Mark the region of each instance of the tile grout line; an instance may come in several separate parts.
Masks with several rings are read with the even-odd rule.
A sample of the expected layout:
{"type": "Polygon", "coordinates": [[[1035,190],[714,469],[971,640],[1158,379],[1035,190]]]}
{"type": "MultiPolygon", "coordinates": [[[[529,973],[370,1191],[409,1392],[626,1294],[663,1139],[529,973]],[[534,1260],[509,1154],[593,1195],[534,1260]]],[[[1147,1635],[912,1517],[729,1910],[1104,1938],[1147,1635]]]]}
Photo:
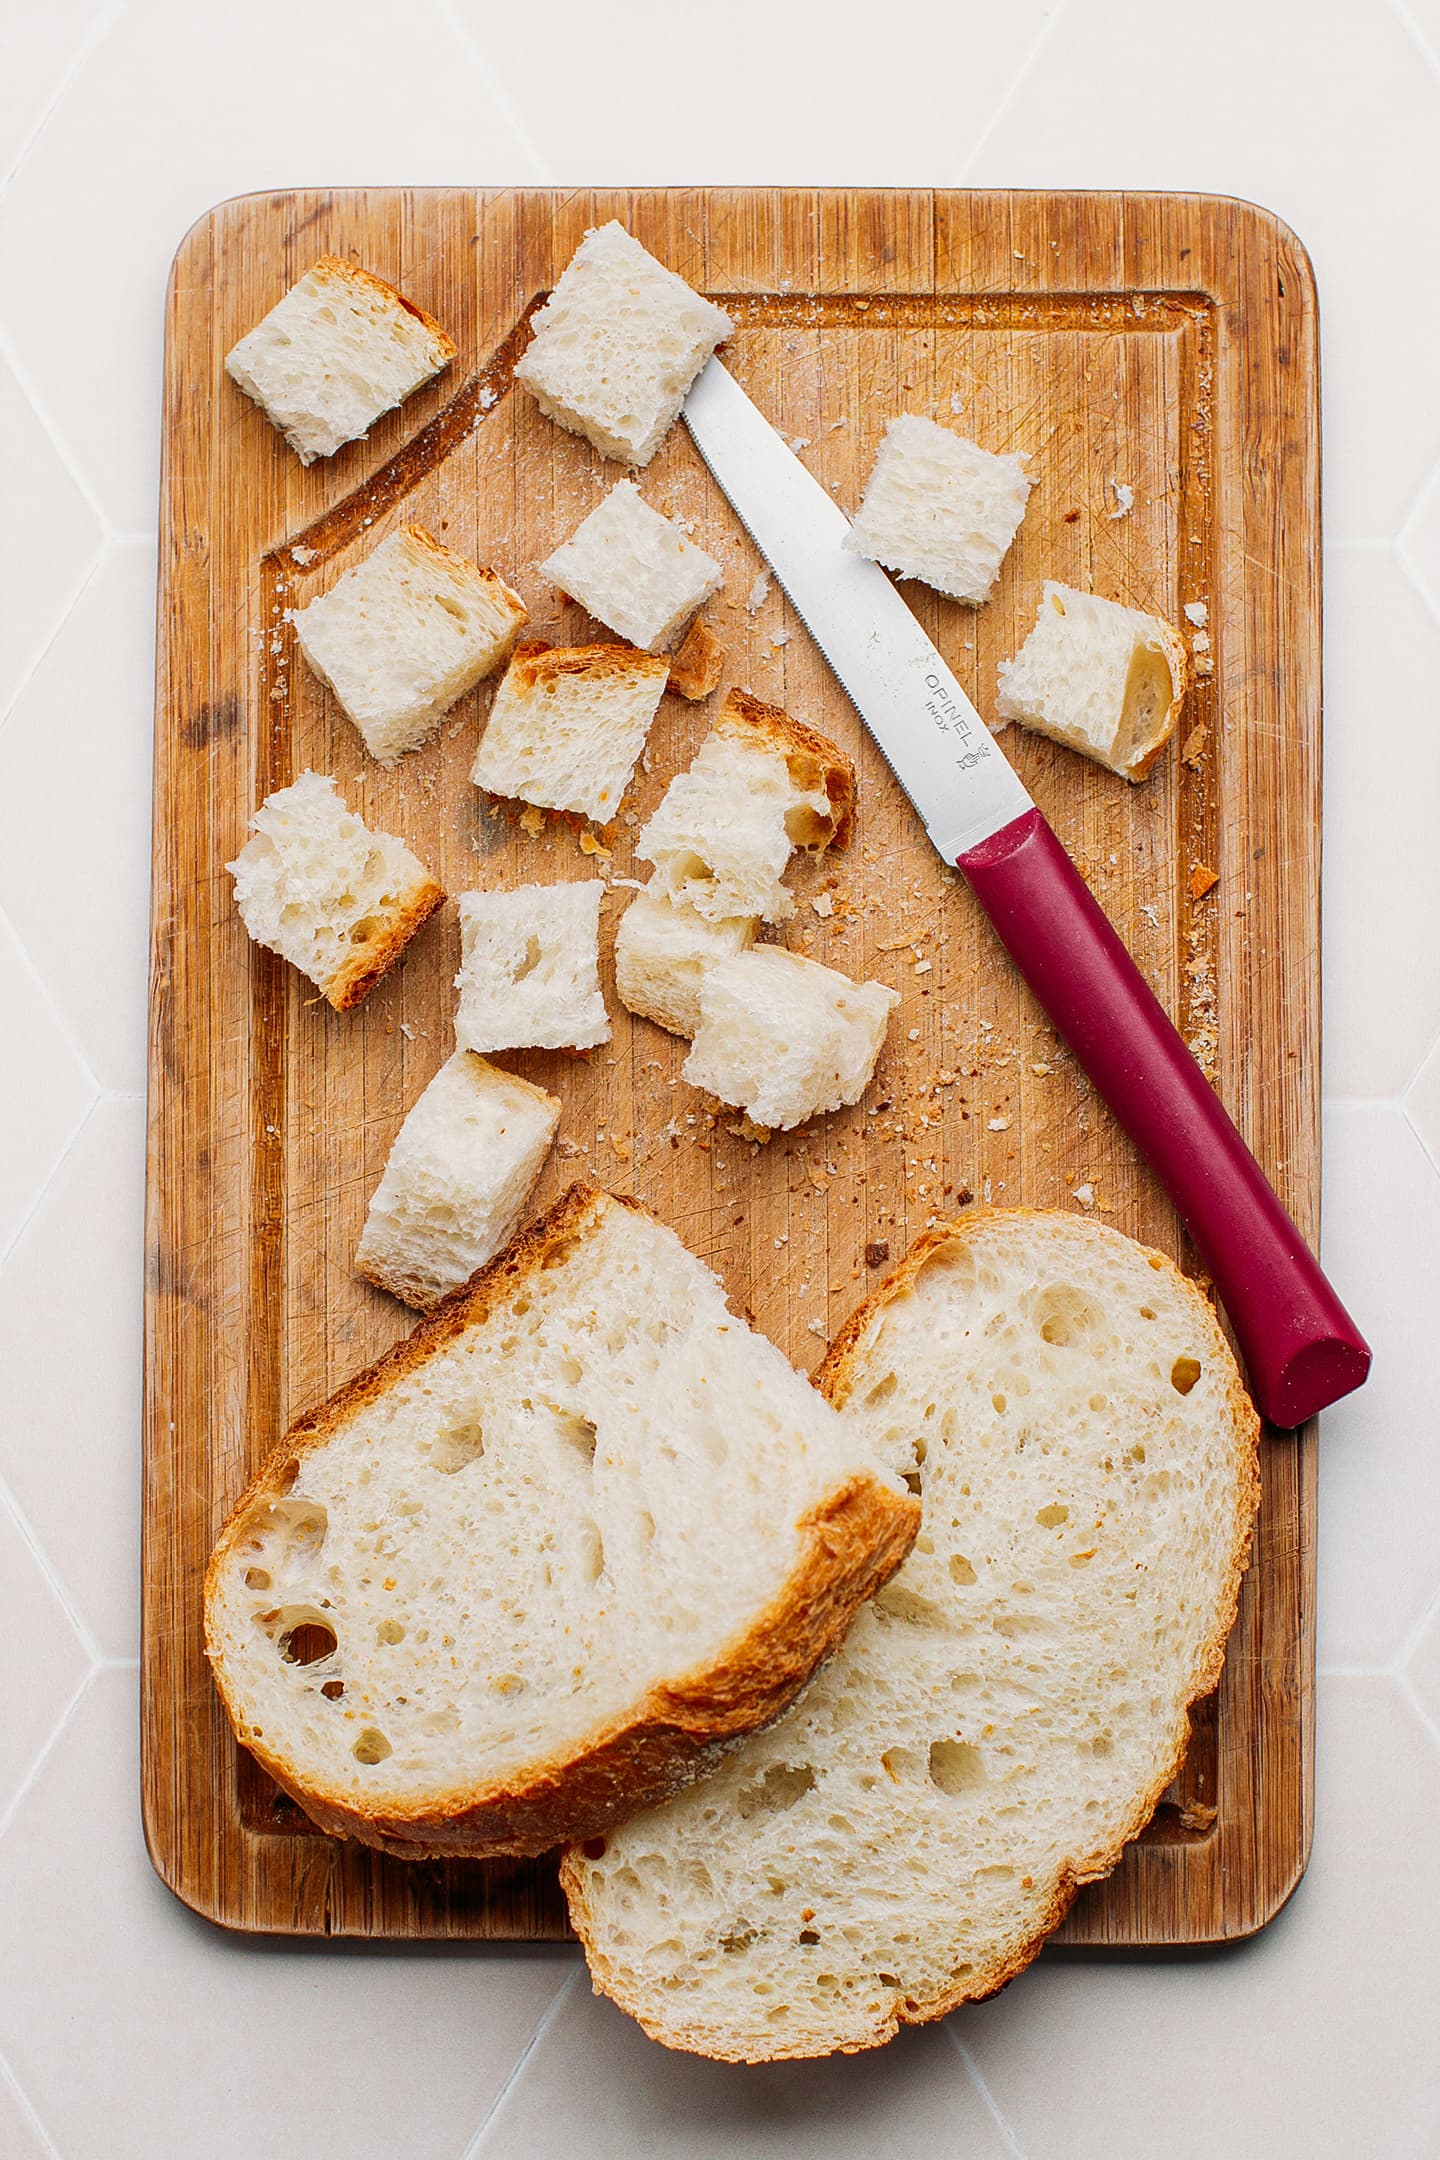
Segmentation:
{"type": "Polygon", "coordinates": [[[959,2056],[969,2079],[990,2115],[1013,2160],[1024,2160],[1024,2154],[1015,2135],[994,2097],[970,2049],[959,2037],[952,2015],[943,2022],[942,2030],[959,2056]]]}
{"type": "Polygon", "coordinates": [[[6,1479],[0,1475],[0,1507],[10,1518],[16,1531],[57,1600],[88,1662],[88,1670],[93,1670],[102,1659],[99,1647],[82,1617],[76,1609],[66,1586],[6,1479]]]}
{"type": "Polygon", "coordinates": [[[585,1969],[582,1963],[559,1987],[487,2110],[483,2118],[461,2156],[461,2160],[478,2160],[484,2140],[525,2067],[585,1969]]]}
{"type": "Polygon", "coordinates": [[[53,1162],[42,1184],[8,1240],[0,1249],[0,1273],[5,1269],[31,1225],[36,1219],[61,1170],[68,1161],[98,1108],[101,1098],[98,1089],[53,1162]]]}
{"type": "Polygon", "coordinates": [[[8,2089],[23,2118],[36,2135],[45,2153],[52,2160],[62,2160],[62,2156],[20,2082],[4,2052],[0,2049],[0,2086],[8,2089]]]}
{"type": "Polygon", "coordinates": [[[992,134],[1009,111],[1035,62],[1049,41],[1066,8],[1067,0],[1056,0],[991,115],[960,167],[955,184],[961,186],[968,184],[974,167],[992,134]]]}
{"type": "Polygon", "coordinates": [[[67,599],[49,635],[34,656],[0,715],[0,736],[10,723],[21,702],[62,635],[83,598],[97,578],[109,548],[109,543],[103,537],[87,569],[67,599]]]}
{"type": "Polygon", "coordinates": [[[1428,36],[1414,15],[1406,0],[1391,0],[1392,11],[1404,29],[1408,32],[1430,70],[1440,80],[1440,58],[1431,46],[1428,36]]]}
{"type": "Polygon", "coordinates": [[[76,1687],[8,1806],[0,1816],[0,1842],[3,1839],[73,1717],[82,1697],[86,1694],[94,1677],[94,1670],[86,1672],[76,1687]]]}
{"type": "Polygon", "coordinates": [[[1399,1690],[1409,1703],[1423,1727],[1440,1750],[1440,1727],[1421,1698],[1408,1672],[1402,1670],[1398,1677],[1399,1690]]]}
{"type": "Polygon", "coordinates": [[[31,130],[26,136],[9,168],[0,178],[0,203],[5,199],[31,151],[57,108],[68,94],[74,81],[88,61],[92,53],[127,12],[127,0],[111,0],[111,5],[99,11],[80,40],[52,93],[31,130]]]}
{"type": "Polygon", "coordinates": [[[91,1089],[93,1101],[98,1099],[103,1091],[100,1080],[89,1057],[64,1012],[55,999],[49,985],[6,909],[0,903],[0,925],[9,935],[25,969],[40,992],[55,1024],[91,1089]]]}
{"type": "Polygon", "coordinates": [[[486,57],[456,7],[455,0],[436,0],[437,13],[448,27],[458,46],[489,94],[496,108],[509,123],[523,152],[531,159],[534,169],[533,180],[552,187],[557,183],[548,161],[490,61],[486,57]]]}
{"type": "Polygon", "coordinates": [[[118,529],[98,500],[66,441],[35,392],[17,352],[0,325],[0,357],[13,375],[34,415],[40,424],[55,454],[100,528],[101,540],[107,545],[118,536],[118,529]]]}

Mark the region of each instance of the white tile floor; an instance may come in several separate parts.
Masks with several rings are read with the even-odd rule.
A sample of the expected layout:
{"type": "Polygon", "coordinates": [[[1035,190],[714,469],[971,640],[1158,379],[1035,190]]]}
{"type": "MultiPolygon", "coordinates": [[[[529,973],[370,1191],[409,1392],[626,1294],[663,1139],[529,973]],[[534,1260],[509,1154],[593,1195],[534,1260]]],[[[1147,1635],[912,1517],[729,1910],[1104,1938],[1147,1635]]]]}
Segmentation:
{"type": "Polygon", "coordinates": [[[0,1008],[8,1021],[0,1103],[0,2160],[251,2160],[670,2154],[971,2156],[1387,2160],[1440,2155],[1440,1547],[1433,1311],[1440,1280],[1440,852],[1440,385],[1434,221],[1440,170],[1440,0],[1216,0],[1204,11],[1141,0],[895,0],[885,9],[750,0],[706,12],[658,0],[550,0],[543,17],[474,0],[246,0],[59,0],[8,10],[0,85],[0,404],[10,511],[0,532],[0,1008]],[[871,2058],[745,2074],[665,2055],[587,1991],[572,1952],[387,1953],[241,1942],[205,1929],[161,1890],[142,1853],[135,1773],[138,1326],[150,640],[161,308],[167,262],[187,223],[225,193],[287,183],[596,180],[1183,186],[1256,197],[1289,218],[1314,254],[1324,306],[1327,491],[1326,1257],[1377,1343],[1375,1379],[1323,1429],[1319,1809],[1313,1869],[1283,1916],[1250,1947],[1197,1960],[1047,1960],[999,1999],[871,2058]]]}

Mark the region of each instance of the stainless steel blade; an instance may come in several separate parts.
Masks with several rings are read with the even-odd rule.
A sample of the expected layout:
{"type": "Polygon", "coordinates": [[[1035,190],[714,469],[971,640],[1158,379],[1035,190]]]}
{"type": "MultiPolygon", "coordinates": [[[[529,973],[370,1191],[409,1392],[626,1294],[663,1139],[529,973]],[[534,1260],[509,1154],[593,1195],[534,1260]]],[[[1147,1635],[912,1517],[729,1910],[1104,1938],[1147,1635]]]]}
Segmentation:
{"type": "Polygon", "coordinates": [[[881,567],[844,548],[848,519],[718,359],[710,360],[689,393],[682,413],[701,456],[729,499],[882,751],[938,851],[949,862],[1032,807],[1033,802],[947,665],[881,567]]]}

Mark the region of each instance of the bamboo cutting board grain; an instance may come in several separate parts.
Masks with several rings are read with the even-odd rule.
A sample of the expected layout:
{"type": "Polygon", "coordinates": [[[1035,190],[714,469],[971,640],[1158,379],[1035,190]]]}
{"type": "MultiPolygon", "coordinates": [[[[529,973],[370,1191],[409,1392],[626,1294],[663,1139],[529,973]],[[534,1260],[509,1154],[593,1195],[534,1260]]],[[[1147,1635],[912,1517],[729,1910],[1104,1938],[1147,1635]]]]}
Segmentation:
{"type": "MultiPolygon", "coordinates": [[[[911,585],[906,596],[983,712],[992,712],[996,663],[1019,646],[1047,576],[1167,614],[1194,643],[1197,669],[1177,740],[1141,788],[1014,729],[1003,742],[1311,1239],[1318,1196],[1319,563],[1316,308],[1304,252],[1277,221],[1241,203],[1196,197],[723,189],[649,192],[298,191],[230,201],[197,224],[178,253],[168,302],[158,677],[148,1230],[143,1720],[146,1831],[159,1872],[197,1910],[240,1929],[388,1936],[550,1937],[565,1931],[551,1863],[404,1863],[322,1837],[234,1745],[210,1684],[201,1645],[200,1578],[219,1521],[283,1427],[400,1337],[408,1314],[349,1272],[365,1207],[403,1114],[447,1053],[458,942],[453,901],[358,1012],[338,1016],[241,931],[225,869],[260,798],[307,767],[334,774],[352,808],[410,841],[454,894],[470,885],[636,875],[634,829],[702,739],[714,708],[665,699],[623,816],[601,835],[489,810],[466,777],[491,685],[465,699],[431,745],[383,772],[296,654],[288,615],[410,518],[519,586],[538,634],[571,643],[594,631],[536,568],[619,474],[510,384],[531,314],[588,227],[613,216],[737,320],[729,357],[741,380],[845,507],[854,509],[886,419],[903,409],[936,416],[996,450],[1025,450],[1038,485],[991,604],[973,612],[911,585]],[[334,458],[304,469],[222,371],[225,351],[323,251],[354,256],[435,314],[461,347],[451,371],[334,458]]],[[[717,1269],[733,1299],[803,1367],[925,1223],[976,1199],[1087,1210],[1193,1263],[1167,1202],[1053,1037],[957,878],[940,863],[838,688],[677,426],[641,485],[724,563],[725,591],[709,609],[735,682],[821,726],[858,756],[860,822],[850,854],[799,865],[790,945],[903,993],[876,1081],[862,1105],[757,1149],[678,1078],[685,1047],[617,1005],[607,955],[626,886],[608,892],[601,940],[615,1041],[584,1059],[531,1051],[506,1061],[562,1098],[562,1139],[534,1200],[538,1209],[579,1171],[640,1196],[717,1269]]],[[[1082,1894],[1059,1937],[1073,1944],[1194,1944],[1253,1932],[1282,1904],[1306,1863],[1311,1815],[1315,1434],[1267,1437],[1261,1526],[1221,1689],[1198,1713],[1186,1771],[1111,1880],[1082,1894]]]]}

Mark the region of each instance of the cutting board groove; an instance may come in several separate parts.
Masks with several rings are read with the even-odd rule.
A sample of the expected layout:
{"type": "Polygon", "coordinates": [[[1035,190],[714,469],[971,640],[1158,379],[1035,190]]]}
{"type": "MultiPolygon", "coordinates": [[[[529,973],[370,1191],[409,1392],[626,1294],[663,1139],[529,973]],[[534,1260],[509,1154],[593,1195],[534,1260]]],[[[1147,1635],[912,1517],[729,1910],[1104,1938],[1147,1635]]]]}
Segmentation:
{"type": "MultiPolygon", "coordinates": [[[[334,773],[353,808],[410,839],[448,887],[641,872],[623,819],[590,857],[563,822],[534,835],[482,805],[466,775],[490,686],[464,701],[434,744],[383,773],[297,656],[288,615],[409,516],[518,583],[539,632],[568,643],[594,630],[535,568],[617,475],[511,385],[530,317],[588,225],[614,215],[733,315],[736,371],[847,509],[854,507],[885,419],[902,408],[932,413],[996,449],[1025,449],[1039,485],[992,602],[970,612],[912,585],[906,595],[983,711],[992,710],[995,664],[1021,642],[1046,575],[1168,614],[1205,600],[1201,661],[1175,746],[1140,790],[1013,730],[1012,755],[1303,1226],[1313,1237],[1317,1194],[1319,745],[1316,322],[1309,266],[1285,228],[1249,206],[1199,197],[713,190],[610,194],[436,190],[266,195],[226,203],[191,231],[176,260],[168,308],[157,719],[146,1383],[144,1785],[147,1838],[161,1875],[195,1908],[236,1928],[387,1936],[555,1937],[565,1931],[552,1863],[407,1865],[322,1838],[232,1741],[209,1684],[199,1633],[199,1581],[222,1515],[283,1426],[399,1338],[408,1316],[349,1273],[362,1213],[401,1117],[447,1051],[456,939],[452,905],[357,1014],[336,1016],[239,930],[224,869],[258,800],[308,765],[334,773]],[[302,469],[222,371],[227,348],[321,252],[353,253],[433,311],[461,344],[453,370],[332,460],[302,469]]],[[[903,992],[892,1040],[867,1103],[757,1151],[677,1079],[684,1047],[613,1006],[616,1041],[584,1061],[531,1051],[506,1062],[561,1094],[566,1141],[535,1197],[538,1207],[580,1169],[648,1201],[719,1271],[733,1298],[805,1368],[875,1278],[866,1246],[900,1252],[929,1219],[977,1198],[1094,1210],[1195,1267],[1170,1208],[1014,978],[958,880],[944,869],[779,592],[755,596],[761,562],[678,428],[641,483],[723,560],[727,676],[826,728],[858,756],[861,818],[851,855],[799,868],[790,944],[903,992]]],[[[1262,1521],[1221,1688],[1197,1710],[1186,1767],[1144,1838],[1075,1905],[1059,1939],[1075,1944],[1200,1943],[1251,1933],[1285,1900],[1309,1853],[1313,1662],[1314,1432],[1266,1441],[1262,1521]]],[[[666,698],[626,808],[641,818],[702,739],[711,711],[666,698]]],[[[604,949],[629,892],[616,887],[604,905],[604,949]]]]}

